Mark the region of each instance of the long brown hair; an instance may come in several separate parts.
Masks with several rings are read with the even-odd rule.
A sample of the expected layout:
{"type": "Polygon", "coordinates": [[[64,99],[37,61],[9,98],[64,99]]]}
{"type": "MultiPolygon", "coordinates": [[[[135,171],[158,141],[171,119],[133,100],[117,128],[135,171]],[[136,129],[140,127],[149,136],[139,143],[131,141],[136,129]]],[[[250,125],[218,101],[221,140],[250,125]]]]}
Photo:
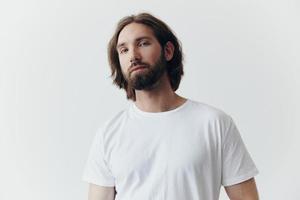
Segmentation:
{"type": "Polygon", "coordinates": [[[113,79],[113,83],[119,87],[125,90],[127,94],[127,99],[136,100],[135,90],[129,86],[127,82],[122,73],[117,50],[116,48],[118,40],[119,35],[123,28],[127,25],[131,23],[137,23],[145,25],[152,29],[156,38],[160,44],[162,49],[169,40],[174,46],[174,51],[173,58],[167,62],[167,71],[171,86],[174,92],[178,89],[181,79],[182,75],[184,74],[183,69],[183,57],[182,48],[180,42],[170,28],[164,22],[159,19],[148,13],[139,13],[141,14],[127,16],[121,19],[118,23],[115,32],[108,45],[108,58],[111,70],[111,76],[113,79]]]}

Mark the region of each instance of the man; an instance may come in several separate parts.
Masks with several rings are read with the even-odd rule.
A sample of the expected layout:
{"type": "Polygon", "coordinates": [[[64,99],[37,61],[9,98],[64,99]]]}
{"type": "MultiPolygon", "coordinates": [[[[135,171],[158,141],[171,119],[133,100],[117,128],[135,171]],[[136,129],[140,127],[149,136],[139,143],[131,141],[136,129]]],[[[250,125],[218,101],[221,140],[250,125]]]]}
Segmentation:
{"type": "Polygon", "coordinates": [[[254,178],[258,171],[249,154],[231,117],[222,111],[211,106],[182,97],[175,93],[179,85],[183,71],[181,46],[176,37],[165,23],[151,15],[146,13],[124,17],[118,24],[116,31],[109,44],[108,51],[110,64],[114,83],[126,91],[127,98],[133,102],[128,108],[123,110],[105,123],[98,131],[92,144],[82,179],[90,183],[88,200],[218,200],[221,186],[225,187],[226,192],[231,200],[258,200],[258,195],[254,178]]]}

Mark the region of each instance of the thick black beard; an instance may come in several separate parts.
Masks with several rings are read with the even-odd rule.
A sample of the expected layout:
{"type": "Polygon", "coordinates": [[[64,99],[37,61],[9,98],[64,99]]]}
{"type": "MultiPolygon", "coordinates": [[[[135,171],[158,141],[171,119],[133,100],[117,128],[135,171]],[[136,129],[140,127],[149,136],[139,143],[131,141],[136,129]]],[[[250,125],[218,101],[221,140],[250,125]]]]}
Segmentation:
{"type": "Polygon", "coordinates": [[[152,90],[156,86],[166,70],[167,63],[164,57],[163,53],[162,53],[158,61],[152,66],[147,69],[146,70],[145,68],[146,72],[135,75],[132,79],[130,77],[128,81],[129,86],[136,90],[152,90]]]}

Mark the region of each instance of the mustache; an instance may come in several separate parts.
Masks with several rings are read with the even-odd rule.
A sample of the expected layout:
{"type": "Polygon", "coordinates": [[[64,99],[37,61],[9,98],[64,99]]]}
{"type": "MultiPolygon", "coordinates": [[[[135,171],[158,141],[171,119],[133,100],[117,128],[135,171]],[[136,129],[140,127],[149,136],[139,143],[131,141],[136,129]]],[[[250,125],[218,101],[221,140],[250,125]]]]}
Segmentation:
{"type": "Polygon", "coordinates": [[[141,62],[135,62],[131,64],[128,70],[130,74],[134,69],[135,68],[138,66],[144,67],[147,68],[149,67],[149,65],[145,63],[141,62]]]}
{"type": "Polygon", "coordinates": [[[139,65],[147,67],[148,65],[148,64],[141,62],[133,62],[130,66],[130,68],[132,68],[139,65]]]}

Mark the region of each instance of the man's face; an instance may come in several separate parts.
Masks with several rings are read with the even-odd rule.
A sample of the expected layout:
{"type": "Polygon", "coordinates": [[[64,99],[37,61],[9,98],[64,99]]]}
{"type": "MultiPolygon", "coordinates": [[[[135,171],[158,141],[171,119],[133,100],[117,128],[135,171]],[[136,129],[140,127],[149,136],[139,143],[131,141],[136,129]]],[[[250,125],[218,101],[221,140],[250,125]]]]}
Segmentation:
{"type": "Polygon", "coordinates": [[[152,30],[148,27],[142,24],[135,23],[131,23],[124,27],[120,33],[118,39],[117,49],[122,72],[129,85],[133,88],[137,90],[148,90],[152,89],[159,80],[164,73],[166,68],[166,62],[163,51],[159,43],[155,37],[152,30]]]}

